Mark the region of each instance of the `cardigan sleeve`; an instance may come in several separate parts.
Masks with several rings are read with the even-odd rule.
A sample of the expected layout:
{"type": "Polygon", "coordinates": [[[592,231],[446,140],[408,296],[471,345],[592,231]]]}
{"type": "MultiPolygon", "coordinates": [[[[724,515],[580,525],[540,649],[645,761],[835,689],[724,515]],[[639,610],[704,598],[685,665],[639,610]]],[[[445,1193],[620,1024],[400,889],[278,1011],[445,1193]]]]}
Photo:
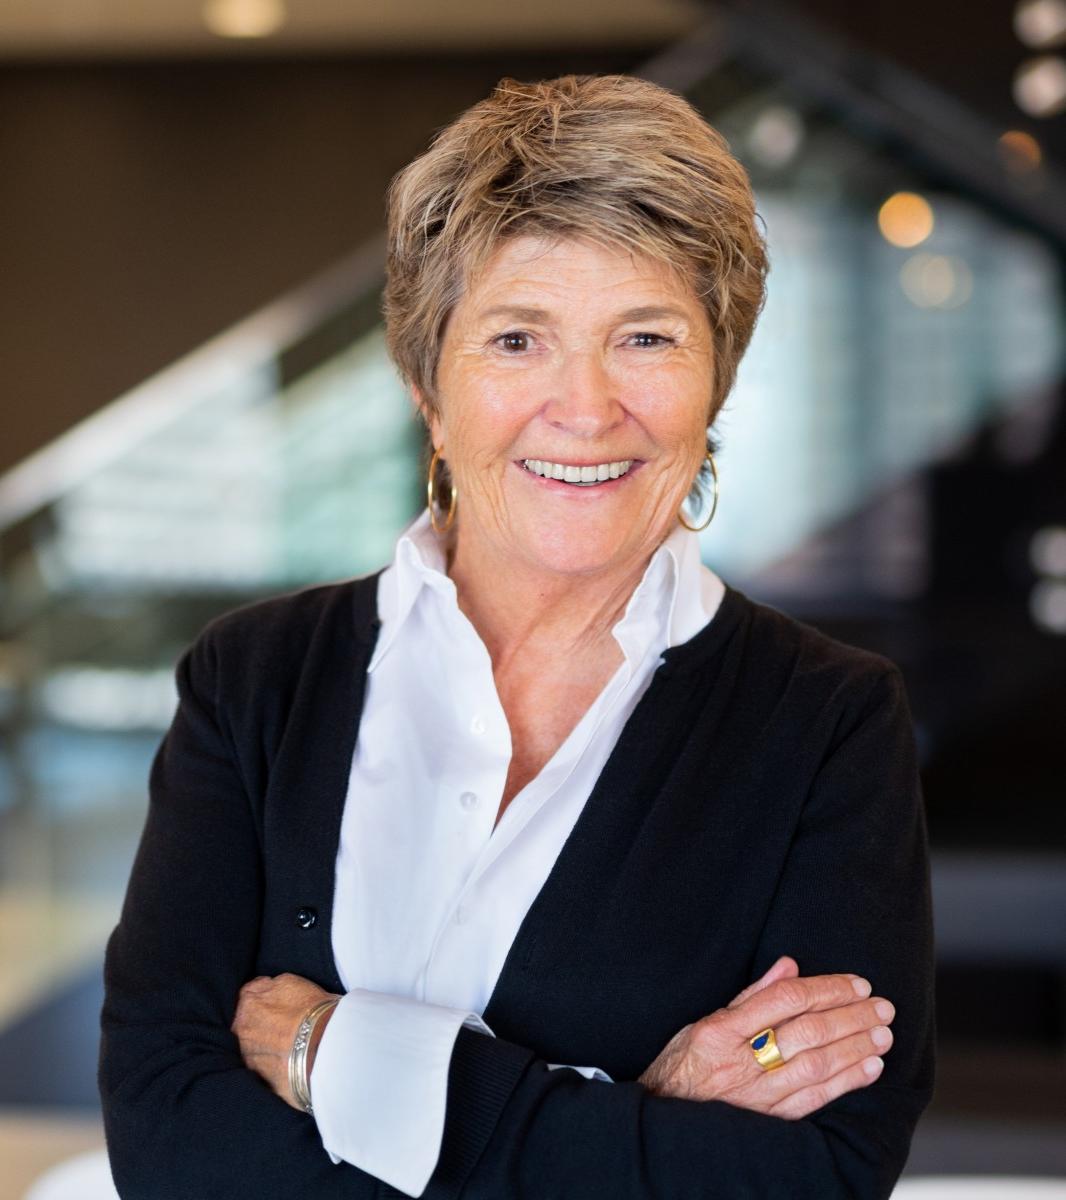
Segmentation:
{"type": "Polygon", "coordinates": [[[261,914],[262,877],[259,834],[233,750],[217,719],[213,639],[202,635],[177,664],[178,709],[153,761],[149,783],[149,810],[118,925],[109,939],[105,960],[99,1080],[106,1137],[113,1177],[122,1200],[226,1200],[277,1195],[365,1200],[378,1196],[379,1180],[349,1164],[334,1165],[324,1150],[313,1119],[286,1104],[241,1060],[238,1040],[231,1030],[239,987],[253,975],[261,914]]]}
{"type": "MultiPolygon", "coordinates": [[[[727,1105],[655,1096],[634,1081],[616,1081],[610,1088],[567,1072],[551,1072],[529,1048],[460,1028],[451,1064],[444,1136],[438,1167],[422,1195],[427,1200],[489,1200],[520,1195],[528,1199],[609,1195],[619,1200],[727,1200],[743,1195],[769,1200],[870,1200],[889,1196],[906,1160],[913,1129],[933,1090],[933,956],[926,834],[911,718],[900,672],[893,666],[879,674],[826,756],[807,796],[755,956],[754,978],[783,953],[794,955],[804,975],[843,971],[859,972],[896,1005],[895,1038],[878,1081],[838,1099],[802,1120],[790,1121],[727,1105]]],[[[384,1196],[403,1195],[386,1187],[384,1196]]]]}

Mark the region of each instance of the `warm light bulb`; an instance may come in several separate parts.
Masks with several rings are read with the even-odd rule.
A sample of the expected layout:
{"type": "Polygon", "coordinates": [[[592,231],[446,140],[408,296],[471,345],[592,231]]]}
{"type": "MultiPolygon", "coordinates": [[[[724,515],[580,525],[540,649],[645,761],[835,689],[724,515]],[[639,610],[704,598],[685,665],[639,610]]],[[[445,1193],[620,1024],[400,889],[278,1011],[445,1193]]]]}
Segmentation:
{"type": "Polygon", "coordinates": [[[255,38],[268,36],[278,31],[286,21],[286,13],[283,0],[207,0],[202,11],[203,20],[208,29],[217,36],[235,38],[255,38]]]}
{"type": "Polygon", "coordinates": [[[1030,59],[1020,65],[1014,77],[1013,92],[1015,101],[1022,110],[1035,117],[1050,117],[1066,110],[1066,59],[1050,55],[1030,59]]]}
{"type": "Polygon", "coordinates": [[[1066,0],[1025,0],[1017,6],[1014,16],[1014,29],[1019,39],[1028,46],[1043,50],[1066,42],[1066,0]]]}
{"type": "Polygon", "coordinates": [[[921,195],[908,192],[897,192],[882,204],[878,214],[878,223],[882,234],[891,244],[903,248],[911,248],[926,240],[933,230],[934,218],[931,206],[921,195]]]}
{"type": "Polygon", "coordinates": [[[1040,145],[1033,136],[1023,130],[1009,130],[1002,134],[998,140],[998,147],[1001,159],[1008,170],[1018,174],[1028,173],[1040,166],[1043,156],[1040,145]]]}

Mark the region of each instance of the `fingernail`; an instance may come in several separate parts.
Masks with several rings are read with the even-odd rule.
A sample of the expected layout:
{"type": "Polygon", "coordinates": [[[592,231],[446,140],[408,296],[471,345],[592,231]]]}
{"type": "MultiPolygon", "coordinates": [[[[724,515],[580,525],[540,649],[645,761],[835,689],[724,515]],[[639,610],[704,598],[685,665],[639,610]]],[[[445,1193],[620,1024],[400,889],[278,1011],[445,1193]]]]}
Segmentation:
{"type": "Polygon", "coordinates": [[[863,1069],[867,1076],[874,1078],[880,1074],[883,1068],[883,1060],[878,1057],[871,1057],[863,1061],[863,1069]]]}
{"type": "Polygon", "coordinates": [[[894,1006],[886,1000],[878,1000],[875,1005],[875,1011],[878,1017],[885,1021],[891,1020],[895,1014],[894,1006]]]}
{"type": "Polygon", "coordinates": [[[871,1031],[871,1039],[876,1046],[881,1049],[886,1049],[892,1043],[892,1035],[889,1029],[884,1026],[876,1026],[871,1031]]]}
{"type": "Polygon", "coordinates": [[[872,990],[871,985],[864,979],[855,977],[852,981],[852,985],[855,991],[859,996],[864,998],[869,996],[872,990]]]}

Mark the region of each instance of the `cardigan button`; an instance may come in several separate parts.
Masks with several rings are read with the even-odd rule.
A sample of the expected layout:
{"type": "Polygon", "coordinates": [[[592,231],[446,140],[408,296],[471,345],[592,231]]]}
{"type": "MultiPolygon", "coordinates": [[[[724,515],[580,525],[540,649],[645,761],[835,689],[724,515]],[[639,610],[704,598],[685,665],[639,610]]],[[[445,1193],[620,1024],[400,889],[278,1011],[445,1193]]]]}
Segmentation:
{"type": "Polygon", "coordinates": [[[308,930],[314,927],[317,922],[318,918],[317,910],[312,907],[300,907],[296,913],[296,924],[302,929],[308,930]]]}

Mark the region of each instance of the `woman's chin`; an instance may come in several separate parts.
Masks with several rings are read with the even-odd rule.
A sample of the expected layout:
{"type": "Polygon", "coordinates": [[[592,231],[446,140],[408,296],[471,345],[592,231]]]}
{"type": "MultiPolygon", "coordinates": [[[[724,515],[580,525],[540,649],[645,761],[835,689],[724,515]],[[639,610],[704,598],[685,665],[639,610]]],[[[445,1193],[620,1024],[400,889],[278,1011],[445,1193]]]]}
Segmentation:
{"type": "Polygon", "coordinates": [[[571,527],[543,529],[533,536],[520,539],[516,547],[523,560],[546,574],[569,577],[592,575],[621,565],[626,557],[626,539],[622,531],[583,531],[571,527]]]}

